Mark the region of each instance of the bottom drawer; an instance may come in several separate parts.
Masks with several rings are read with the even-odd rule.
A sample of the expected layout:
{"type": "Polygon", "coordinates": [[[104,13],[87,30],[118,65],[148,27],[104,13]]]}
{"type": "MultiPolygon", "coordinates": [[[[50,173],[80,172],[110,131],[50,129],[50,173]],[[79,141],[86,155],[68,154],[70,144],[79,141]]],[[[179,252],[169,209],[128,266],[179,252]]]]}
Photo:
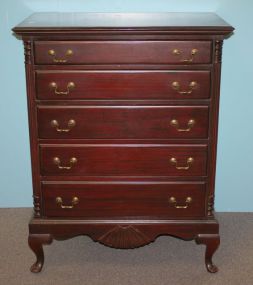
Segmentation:
{"type": "Polygon", "coordinates": [[[95,218],[114,218],[118,219],[143,217],[147,219],[158,218],[195,218],[205,216],[205,208],[206,186],[204,182],[131,182],[75,182],[72,184],[64,182],[42,182],[42,188],[44,207],[44,216],[53,217],[72,217],[95,218]]]}

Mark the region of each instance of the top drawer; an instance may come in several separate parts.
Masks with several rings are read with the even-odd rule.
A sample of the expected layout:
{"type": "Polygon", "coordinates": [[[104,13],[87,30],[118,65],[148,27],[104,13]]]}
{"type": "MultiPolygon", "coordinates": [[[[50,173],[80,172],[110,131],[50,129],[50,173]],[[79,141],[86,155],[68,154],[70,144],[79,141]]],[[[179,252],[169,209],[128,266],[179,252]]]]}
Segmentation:
{"type": "Polygon", "coordinates": [[[35,41],[35,63],[38,64],[118,64],[206,64],[211,62],[211,41],[35,41]]]}

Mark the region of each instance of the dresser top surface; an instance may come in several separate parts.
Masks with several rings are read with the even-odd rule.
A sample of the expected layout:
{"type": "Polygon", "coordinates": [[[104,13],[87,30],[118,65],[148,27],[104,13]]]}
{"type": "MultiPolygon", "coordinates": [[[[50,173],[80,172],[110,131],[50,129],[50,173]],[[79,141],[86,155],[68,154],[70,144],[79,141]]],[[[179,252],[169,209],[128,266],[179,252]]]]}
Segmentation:
{"type": "Polygon", "coordinates": [[[59,30],[80,29],[78,30],[97,29],[146,29],[184,30],[221,30],[229,32],[234,29],[220,17],[214,13],[63,13],[51,12],[49,13],[43,12],[41,13],[35,13],[27,18],[13,29],[16,33],[27,31],[41,30],[42,31],[52,29],[59,30]]]}

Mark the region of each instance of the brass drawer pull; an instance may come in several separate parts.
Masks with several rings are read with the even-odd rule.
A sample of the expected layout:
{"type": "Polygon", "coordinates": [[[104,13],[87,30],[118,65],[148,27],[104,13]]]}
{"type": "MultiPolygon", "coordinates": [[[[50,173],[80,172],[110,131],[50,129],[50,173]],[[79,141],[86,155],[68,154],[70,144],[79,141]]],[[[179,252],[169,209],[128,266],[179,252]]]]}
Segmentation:
{"type": "Polygon", "coordinates": [[[59,125],[58,121],[56,120],[52,120],[51,122],[51,126],[56,129],[57,132],[69,132],[76,124],[75,120],[71,119],[68,122],[68,128],[64,129],[60,128],[59,125]]]}
{"type": "MultiPolygon", "coordinates": [[[[195,48],[191,50],[191,57],[188,59],[179,60],[182,62],[189,63],[193,62],[194,58],[194,56],[198,53],[198,49],[195,48]]],[[[182,52],[178,49],[175,49],[172,51],[173,55],[180,55],[181,53],[182,52]]]]}
{"type": "MultiPolygon", "coordinates": [[[[67,58],[63,59],[58,59],[56,58],[56,54],[55,50],[51,49],[49,51],[48,49],[48,54],[52,56],[53,58],[53,62],[58,63],[66,63],[68,59],[67,58]]],[[[70,57],[69,56],[73,55],[73,51],[70,49],[68,49],[65,54],[66,57],[70,57]]]]}
{"type": "Polygon", "coordinates": [[[187,166],[178,166],[178,163],[176,158],[172,157],[170,160],[170,163],[173,165],[175,165],[176,169],[181,170],[188,170],[191,166],[193,164],[194,160],[192,157],[187,158],[187,166]]]}
{"type": "Polygon", "coordinates": [[[67,90],[65,91],[60,91],[58,90],[58,86],[56,82],[51,82],[49,85],[50,89],[53,89],[55,94],[58,95],[68,95],[72,89],[73,90],[75,87],[75,86],[74,82],[69,82],[67,85],[67,90]]]}
{"type": "Polygon", "coordinates": [[[188,95],[192,93],[194,89],[196,89],[197,86],[197,82],[195,81],[190,82],[189,86],[189,90],[185,91],[181,91],[180,89],[181,89],[180,83],[176,81],[174,81],[171,86],[173,86],[171,87],[179,93],[179,94],[186,95],[184,94],[188,95]]]}
{"type": "Polygon", "coordinates": [[[193,199],[191,197],[187,197],[185,201],[185,205],[178,205],[177,201],[175,197],[170,197],[169,199],[169,203],[174,205],[175,208],[180,209],[184,209],[188,208],[190,204],[191,204],[193,199]]]}
{"type": "Polygon", "coordinates": [[[187,124],[188,127],[183,129],[184,128],[180,128],[179,125],[179,124],[178,120],[174,119],[172,119],[170,123],[171,125],[172,126],[176,128],[178,132],[188,132],[192,129],[196,122],[194,119],[190,119],[187,124]]]}
{"type": "Polygon", "coordinates": [[[59,204],[61,208],[66,209],[70,209],[75,208],[73,207],[79,203],[79,198],[77,197],[73,197],[71,203],[71,205],[63,205],[63,201],[61,197],[56,197],[56,203],[58,206],[59,204]]]}
{"type": "Polygon", "coordinates": [[[53,160],[54,164],[58,166],[59,169],[64,169],[69,170],[71,169],[73,165],[77,163],[77,158],[73,157],[71,158],[69,162],[69,166],[62,166],[60,165],[61,163],[60,159],[58,157],[54,157],[53,160]]]}

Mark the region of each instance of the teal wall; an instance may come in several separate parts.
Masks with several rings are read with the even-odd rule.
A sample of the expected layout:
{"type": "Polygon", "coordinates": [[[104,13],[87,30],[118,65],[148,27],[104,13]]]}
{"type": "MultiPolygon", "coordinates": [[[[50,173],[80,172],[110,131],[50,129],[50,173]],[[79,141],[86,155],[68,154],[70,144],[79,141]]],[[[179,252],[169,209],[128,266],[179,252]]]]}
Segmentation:
{"type": "Polygon", "coordinates": [[[200,11],[215,12],[221,16],[236,28],[235,34],[224,44],[221,96],[218,155],[216,186],[216,211],[253,211],[253,193],[251,175],[253,176],[253,122],[252,117],[253,93],[251,84],[253,80],[253,36],[252,32],[253,22],[252,12],[253,8],[252,0],[231,1],[227,0],[182,0],[172,1],[158,0],[154,1],[148,0],[57,0],[1,0],[0,5],[0,82],[1,86],[0,117],[0,207],[21,207],[32,206],[31,192],[32,194],[27,116],[23,51],[22,43],[11,34],[11,28],[33,12],[50,11],[77,11],[100,12],[164,12],[169,11],[184,12],[191,11],[196,12],[200,11]]]}

